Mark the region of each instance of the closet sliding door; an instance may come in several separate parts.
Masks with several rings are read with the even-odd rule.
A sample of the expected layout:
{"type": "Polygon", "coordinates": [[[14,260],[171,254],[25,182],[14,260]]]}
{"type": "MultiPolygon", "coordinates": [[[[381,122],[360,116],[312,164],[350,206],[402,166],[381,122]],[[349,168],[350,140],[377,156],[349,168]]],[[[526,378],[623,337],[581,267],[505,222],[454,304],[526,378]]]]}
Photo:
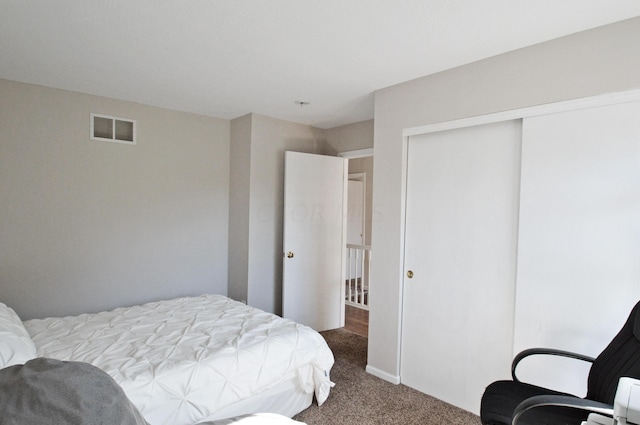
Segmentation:
{"type": "Polygon", "coordinates": [[[481,395],[486,385],[492,381],[509,375],[513,338],[513,314],[516,256],[521,124],[519,120],[427,134],[411,137],[408,143],[405,256],[401,360],[401,382],[433,396],[478,414],[481,395]]]}
{"type": "MultiPolygon", "coordinates": [[[[525,119],[523,125],[522,171],[514,351],[538,346],[559,348],[596,356],[620,328],[632,307],[640,297],[640,103],[634,102],[554,114],[525,119]]],[[[547,359],[537,356],[522,365],[518,373],[525,381],[584,395],[588,365],[556,358],[547,359]]]]}

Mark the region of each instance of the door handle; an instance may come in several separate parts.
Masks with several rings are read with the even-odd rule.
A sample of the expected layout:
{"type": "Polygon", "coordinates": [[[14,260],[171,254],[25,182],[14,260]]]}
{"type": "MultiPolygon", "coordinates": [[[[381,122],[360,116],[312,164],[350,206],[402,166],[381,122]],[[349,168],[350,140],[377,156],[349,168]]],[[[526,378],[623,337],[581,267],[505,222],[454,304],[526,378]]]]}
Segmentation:
{"type": "Polygon", "coordinates": [[[414,274],[412,270],[408,270],[407,272],[407,276],[409,279],[413,278],[414,274]]]}
{"type": "Polygon", "coordinates": [[[287,258],[292,258],[294,257],[294,253],[293,252],[289,252],[286,254],[287,258]]]}

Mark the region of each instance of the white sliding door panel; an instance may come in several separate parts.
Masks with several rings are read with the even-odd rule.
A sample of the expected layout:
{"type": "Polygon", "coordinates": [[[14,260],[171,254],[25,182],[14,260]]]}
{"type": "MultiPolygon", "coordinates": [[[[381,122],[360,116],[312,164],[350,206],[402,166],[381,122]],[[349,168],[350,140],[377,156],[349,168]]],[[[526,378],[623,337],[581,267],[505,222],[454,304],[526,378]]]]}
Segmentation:
{"type": "MultiPolygon", "coordinates": [[[[525,119],[523,125],[522,172],[514,351],[540,346],[558,348],[595,356],[602,350],[620,328],[632,307],[640,296],[640,104],[636,102],[561,113],[525,119]]],[[[522,365],[517,372],[523,380],[585,396],[587,364],[575,361],[546,360],[537,356],[522,365]]]]}
{"type": "Polygon", "coordinates": [[[405,384],[477,414],[484,387],[496,379],[508,378],[512,351],[516,253],[521,126],[520,121],[505,122],[411,137],[408,143],[408,159],[405,252],[405,274],[411,271],[414,277],[404,279],[401,361],[401,381],[405,384]]]}

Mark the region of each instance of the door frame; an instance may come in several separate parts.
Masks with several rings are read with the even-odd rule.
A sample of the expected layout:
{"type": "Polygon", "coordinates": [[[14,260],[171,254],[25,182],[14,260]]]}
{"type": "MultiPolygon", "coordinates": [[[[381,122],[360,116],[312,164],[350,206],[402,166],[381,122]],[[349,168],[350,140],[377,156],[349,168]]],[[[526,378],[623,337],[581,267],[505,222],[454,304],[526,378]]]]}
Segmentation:
{"type": "Polygon", "coordinates": [[[354,159],[367,157],[374,156],[374,149],[372,148],[366,148],[368,149],[363,149],[348,151],[339,152],[336,156],[341,157],[348,159],[354,159]]]}
{"type": "MultiPolygon", "coordinates": [[[[366,149],[361,149],[341,152],[337,153],[337,157],[342,157],[348,160],[361,158],[374,157],[374,148],[364,148],[366,149]]],[[[363,216],[363,245],[367,245],[366,241],[367,235],[366,229],[367,229],[366,215],[367,207],[366,208],[367,200],[367,190],[371,188],[367,188],[366,183],[366,173],[360,173],[364,175],[363,179],[364,187],[364,210],[365,214],[363,216]]],[[[373,204],[371,207],[371,215],[373,218],[373,204]]],[[[359,174],[358,172],[353,174],[359,174]]],[[[369,244],[371,246],[371,240],[369,244]]],[[[349,177],[352,175],[350,173],[349,177]]]]}
{"type": "MultiPolygon", "coordinates": [[[[366,179],[366,172],[360,172],[358,173],[352,173],[348,174],[348,181],[356,181],[362,183],[362,204],[360,206],[362,213],[362,221],[361,236],[362,240],[360,245],[366,245],[366,221],[367,217],[366,212],[366,196],[367,192],[366,179]]],[[[347,218],[347,236],[349,231],[348,227],[349,221],[347,218]]],[[[347,215],[348,211],[349,200],[347,197],[347,215]]]]}
{"type": "MultiPolygon", "coordinates": [[[[374,156],[374,148],[367,148],[363,149],[339,152],[336,156],[344,158],[348,160],[361,158],[372,157],[374,156]]],[[[354,175],[362,174],[362,181],[364,185],[364,203],[363,212],[364,210],[363,219],[363,245],[366,245],[367,230],[366,217],[366,202],[367,196],[366,177],[366,173],[353,173],[348,175],[347,179],[354,175]]],[[[373,205],[371,213],[373,215],[373,205]]]]}

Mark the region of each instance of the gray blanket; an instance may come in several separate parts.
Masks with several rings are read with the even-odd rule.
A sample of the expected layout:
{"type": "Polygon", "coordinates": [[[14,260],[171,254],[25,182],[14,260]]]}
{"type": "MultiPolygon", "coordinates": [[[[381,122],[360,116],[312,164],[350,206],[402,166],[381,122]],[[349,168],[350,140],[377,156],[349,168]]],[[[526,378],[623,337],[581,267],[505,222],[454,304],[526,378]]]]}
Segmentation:
{"type": "Polygon", "coordinates": [[[44,358],[36,358],[23,365],[11,366],[0,370],[0,425],[136,425],[148,425],[136,408],[129,400],[122,389],[108,374],[89,364],[78,362],[68,362],[44,358]]]}

